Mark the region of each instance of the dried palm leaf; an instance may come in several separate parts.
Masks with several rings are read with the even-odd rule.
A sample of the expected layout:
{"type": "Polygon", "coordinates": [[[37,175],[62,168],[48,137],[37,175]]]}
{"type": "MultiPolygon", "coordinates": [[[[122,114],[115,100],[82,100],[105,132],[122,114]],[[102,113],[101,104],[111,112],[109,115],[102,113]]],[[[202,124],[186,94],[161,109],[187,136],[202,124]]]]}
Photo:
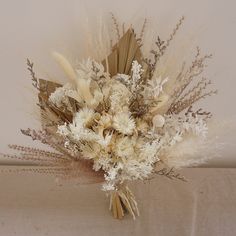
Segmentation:
{"type": "Polygon", "coordinates": [[[117,73],[126,74],[131,74],[131,69],[132,63],[135,59],[136,60],[140,63],[142,62],[142,54],[140,49],[140,45],[137,40],[135,36],[135,34],[132,28],[130,28],[120,39],[117,44],[113,47],[112,53],[106,58],[108,59],[104,59],[102,63],[105,68],[109,71],[110,75],[113,76],[117,74],[117,73]]]}

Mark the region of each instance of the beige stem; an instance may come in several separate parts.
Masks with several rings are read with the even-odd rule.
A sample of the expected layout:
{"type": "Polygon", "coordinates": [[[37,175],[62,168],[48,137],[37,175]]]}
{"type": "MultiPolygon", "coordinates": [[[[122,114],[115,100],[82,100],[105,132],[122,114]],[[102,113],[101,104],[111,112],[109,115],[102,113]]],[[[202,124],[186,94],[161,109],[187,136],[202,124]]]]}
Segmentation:
{"type": "Polygon", "coordinates": [[[124,216],[126,212],[132,215],[133,219],[135,219],[137,215],[138,217],[139,215],[139,211],[137,205],[137,203],[134,197],[134,196],[127,186],[119,186],[117,190],[111,192],[110,197],[110,210],[112,211],[113,215],[114,218],[119,219],[123,219],[124,216]]]}

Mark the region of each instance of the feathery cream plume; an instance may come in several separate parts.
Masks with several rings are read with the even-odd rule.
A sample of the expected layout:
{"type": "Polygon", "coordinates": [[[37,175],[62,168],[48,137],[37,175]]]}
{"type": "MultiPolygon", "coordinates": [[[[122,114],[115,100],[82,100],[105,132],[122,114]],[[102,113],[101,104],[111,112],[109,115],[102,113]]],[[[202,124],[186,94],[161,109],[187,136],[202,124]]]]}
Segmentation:
{"type": "Polygon", "coordinates": [[[72,66],[68,60],[61,54],[57,52],[53,52],[52,54],[54,58],[59,65],[63,70],[66,75],[71,81],[74,85],[77,77],[75,72],[72,66]]]}

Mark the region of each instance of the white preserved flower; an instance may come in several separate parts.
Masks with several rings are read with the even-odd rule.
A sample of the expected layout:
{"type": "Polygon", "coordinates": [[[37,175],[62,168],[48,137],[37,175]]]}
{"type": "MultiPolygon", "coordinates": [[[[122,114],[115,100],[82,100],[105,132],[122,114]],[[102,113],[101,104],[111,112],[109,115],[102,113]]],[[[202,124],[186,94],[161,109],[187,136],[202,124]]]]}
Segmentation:
{"type": "Polygon", "coordinates": [[[105,191],[114,191],[116,189],[114,183],[110,182],[105,182],[102,186],[102,190],[105,191]]]}
{"type": "Polygon", "coordinates": [[[98,134],[97,134],[92,130],[85,127],[85,125],[87,121],[87,119],[83,120],[84,119],[78,119],[80,118],[76,117],[72,120],[74,121],[68,125],[68,127],[71,133],[70,134],[74,140],[75,139],[77,141],[85,140],[89,142],[92,141],[96,141],[98,137],[98,134]]]}
{"type": "Polygon", "coordinates": [[[115,148],[115,152],[117,156],[122,157],[129,158],[133,156],[134,154],[134,147],[133,143],[134,144],[132,140],[130,139],[132,138],[126,137],[119,137],[118,139],[117,137],[115,148]]]}
{"type": "Polygon", "coordinates": [[[161,146],[160,142],[157,140],[150,142],[144,144],[140,151],[140,157],[141,159],[146,161],[147,163],[152,164],[160,160],[158,157],[158,152],[161,146]]]}
{"type": "Polygon", "coordinates": [[[117,177],[121,174],[120,173],[124,167],[124,165],[120,162],[119,162],[114,166],[113,166],[106,171],[107,173],[105,175],[105,180],[110,181],[116,181],[117,177]]]}
{"type": "Polygon", "coordinates": [[[105,129],[111,126],[112,124],[112,119],[111,115],[107,114],[105,114],[101,116],[99,122],[98,120],[98,125],[104,129],[105,129]]]}
{"type": "Polygon", "coordinates": [[[125,163],[123,171],[124,173],[124,175],[120,177],[124,179],[122,180],[138,180],[138,179],[142,180],[146,178],[152,173],[153,169],[152,165],[151,165],[147,163],[138,161],[139,160],[131,159],[129,160],[125,163]]]}
{"type": "Polygon", "coordinates": [[[133,118],[132,118],[128,112],[117,113],[113,118],[113,127],[119,132],[123,134],[131,135],[133,132],[135,128],[135,122],[133,118]]]}
{"type": "Polygon", "coordinates": [[[204,138],[206,137],[208,132],[208,128],[206,123],[202,118],[197,115],[195,116],[191,116],[193,115],[189,114],[186,121],[183,124],[183,128],[187,131],[192,131],[195,135],[200,136],[202,136],[204,138]]]}
{"type": "Polygon", "coordinates": [[[113,134],[111,133],[107,133],[105,136],[105,137],[102,135],[98,135],[97,141],[101,146],[106,147],[110,144],[112,137],[113,134]]]}
{"type": "Polygon", "coordinates": [[[81,124],[83,126],[87,126],[91,125],[94,120],[95,116],[94,110],[93,110],[89,108],[86,107],[81,109],[80,108],[79,112],[76,113],[74,118],[74,122],[77,124],[81,124]]]}
{"type": "Polygon", "coordinates": [[[99,158],[94,159],[93,169],[96,171],[100,171],[98,170],[103,169],[105,170],[109,169],[110,165],[110,158],[105,157],[107,156],[101,155],[100,154],[99,158]]]}
{"type": "Polygon", "coordinates": [[[158,114],[154,116],[152,120],[153,126],[157,128],[159,128],[163,127],[165,123],[165,119],[162,115],[158,114]]]}
{"type": "Polygon", "coordinates": [[[72,133],[70,133],[74,140],[79,141],[85,139],[89,141],[95,140],[94,139],[93,134],[90,130],[85,128],[80,124],[74,122],[70,124],[69,123],[69,128],[71,132],[72,133]]]}

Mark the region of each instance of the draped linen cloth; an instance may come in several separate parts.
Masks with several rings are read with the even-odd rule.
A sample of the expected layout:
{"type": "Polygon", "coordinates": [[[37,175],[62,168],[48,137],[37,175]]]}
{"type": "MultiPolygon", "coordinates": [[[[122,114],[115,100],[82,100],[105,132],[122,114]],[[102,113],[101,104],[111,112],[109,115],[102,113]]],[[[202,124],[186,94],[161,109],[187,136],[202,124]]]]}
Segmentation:
{"type": "Polygon", "coordinates": [[[209,236],[236,235],[236,169],[212,168],[189,168],[181,171],[189,181],[187,183],[179,181],[170,180],[165,177],[159,176],[155,179],[144,183],[138,182],[131,185],[130,187],[133,191],[137,199],[141,215],[134,221],[131,216],[127,216],[122,220],[114,220],[111,213],[108,209],[108,204],[109,200],[100,189],[100,184],[82,185],[76,185],[73,183],[62,182],[56,183],[53,177],[28,173],[17,174],[11,173],[0,173],[0,235],[9,236],[13,235],[22,236],[39,236],[43,235],[58,236],[88,236],[92,235],[97,236],[128,236],[132,235],[139,236],[209,236]]]}

